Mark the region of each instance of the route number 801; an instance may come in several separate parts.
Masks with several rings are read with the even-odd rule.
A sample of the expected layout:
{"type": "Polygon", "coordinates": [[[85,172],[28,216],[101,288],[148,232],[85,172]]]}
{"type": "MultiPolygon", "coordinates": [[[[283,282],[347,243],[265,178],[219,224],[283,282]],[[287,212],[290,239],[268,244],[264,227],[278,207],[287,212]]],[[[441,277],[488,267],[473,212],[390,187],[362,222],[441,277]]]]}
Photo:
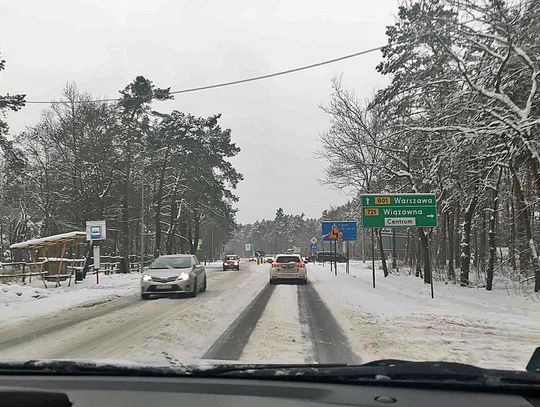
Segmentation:
{"type": "Polygon", "coordinates": [[[387,205],[391,204],[391,198],[387,196],[386,197],[382,196],[383,197],[375,197],[375,204],[380,205],[387,205]]]}

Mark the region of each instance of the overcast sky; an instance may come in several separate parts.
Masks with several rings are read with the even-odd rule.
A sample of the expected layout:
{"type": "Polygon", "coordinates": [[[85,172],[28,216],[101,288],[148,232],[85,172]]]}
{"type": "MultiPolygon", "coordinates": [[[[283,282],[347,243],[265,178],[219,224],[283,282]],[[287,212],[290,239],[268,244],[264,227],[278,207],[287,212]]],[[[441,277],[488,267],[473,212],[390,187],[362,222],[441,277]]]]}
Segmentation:
{"type": "MultiPolygon", "coordinates": [[[[337,57],[386,44],[385,26],[393,24],[399,0],[297,0],[283,1],[229,0],[203,1],[153,0],[52,1],[0,0],[0,50],[7,61],[6,70],[0,73],[0,93],[25,93],[28,100],[52,100],[58,98],[66,82],[73,82],[97,97],[117,97],[118,91],[139,75],[144,75],[160,87],[169,87],[173,90],[256,76],[337,57]]],[[[344,203],[350,198],[345,193],[320,185],[319,180],[324,177],[324,162],[315,158],[314,153],[319,147],[319,134],[328,128],[328,119],[318,106],[328,103],[332,76],[343,74],[343,82],[363,100],[388,81],[374,70],[382,55],[376,52],[337,63],[289,75],[246,84],[176,96],[174,101],[155,104],[156,110],[167,111],[174,109],[204,116],[222,112],[222,127],[232,128],[233,141],[243,150],[233,162],[246,179],[239,185],[238,221],[242,223],[273,217],[277,208],[282,207],[288,213],[304,213],[310,217],[318,217],[324,209],[344,203]]],[[[7,115],[12,135],[36,123],[44,106],[29,105],[20,111],[7,115]]]]}

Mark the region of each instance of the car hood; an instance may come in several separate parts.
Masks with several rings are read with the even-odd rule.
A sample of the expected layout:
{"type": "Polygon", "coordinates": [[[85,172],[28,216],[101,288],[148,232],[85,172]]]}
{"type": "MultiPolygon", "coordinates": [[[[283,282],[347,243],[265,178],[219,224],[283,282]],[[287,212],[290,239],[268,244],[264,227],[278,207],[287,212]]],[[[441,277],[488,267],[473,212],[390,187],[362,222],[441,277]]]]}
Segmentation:
{"type": "Polygon", "coordinates": [[[149,275],[153,277],[163,278],[174,277],[178,276],[182,273],[188,273],[193,269],[191,268],[178,268],[172,269],[166,268],[160,269],[162,268],[158,269],[148,269],[144,271],[144,274],[149,275]]]}

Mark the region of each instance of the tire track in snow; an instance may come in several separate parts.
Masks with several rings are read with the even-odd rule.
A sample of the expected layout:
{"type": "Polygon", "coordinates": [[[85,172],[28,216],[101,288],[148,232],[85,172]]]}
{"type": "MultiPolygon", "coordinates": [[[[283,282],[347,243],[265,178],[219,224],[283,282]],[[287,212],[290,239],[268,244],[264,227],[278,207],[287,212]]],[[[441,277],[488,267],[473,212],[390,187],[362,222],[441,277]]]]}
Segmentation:
{"type": "Polygon", "coordinates": [[[205,359],[230,360],[239,360],[244,348],[248,342],[253,331],[266,307],[267,304],[275,288],[275,285],[266,285],[239,316],[208,350],[201,358],[205,359]]]}
{"type": "Polygon", "coordinates": [[[361,363],[361,359],[353,351],[343,330],[335,318],[330,310],[316,291],[312,284],[298,286],[298,304],[301,323],[309,327],[310,338],[313,345],[315,359],[317,363],[335,363],[356,364],[361,363]]]}

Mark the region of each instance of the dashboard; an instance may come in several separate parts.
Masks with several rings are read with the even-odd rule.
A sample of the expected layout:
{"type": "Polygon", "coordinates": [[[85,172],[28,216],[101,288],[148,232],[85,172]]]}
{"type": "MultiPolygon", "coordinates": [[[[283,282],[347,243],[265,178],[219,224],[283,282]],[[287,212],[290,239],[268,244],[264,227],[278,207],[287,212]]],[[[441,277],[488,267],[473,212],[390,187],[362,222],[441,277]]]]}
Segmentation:
{"type": "Polygon", "coordinates": [[[292,382],[273,380],[222,379],[214,378],[103,376],[75,376],[1,375],[0,380],[0,407],[37,406],[59,407],[70,406],[127,406],[131,407],[148,406],[162,407],[175,406],[217,407],[222,406],[277,406],[281,407],[322,405],[329,406],[430,406],[445,407],[492,406],[523,407],[540,406],[540,396],[526,398],[519,395],[476,392],[363,385],[349,385],[303,382],[292,382]]]}

